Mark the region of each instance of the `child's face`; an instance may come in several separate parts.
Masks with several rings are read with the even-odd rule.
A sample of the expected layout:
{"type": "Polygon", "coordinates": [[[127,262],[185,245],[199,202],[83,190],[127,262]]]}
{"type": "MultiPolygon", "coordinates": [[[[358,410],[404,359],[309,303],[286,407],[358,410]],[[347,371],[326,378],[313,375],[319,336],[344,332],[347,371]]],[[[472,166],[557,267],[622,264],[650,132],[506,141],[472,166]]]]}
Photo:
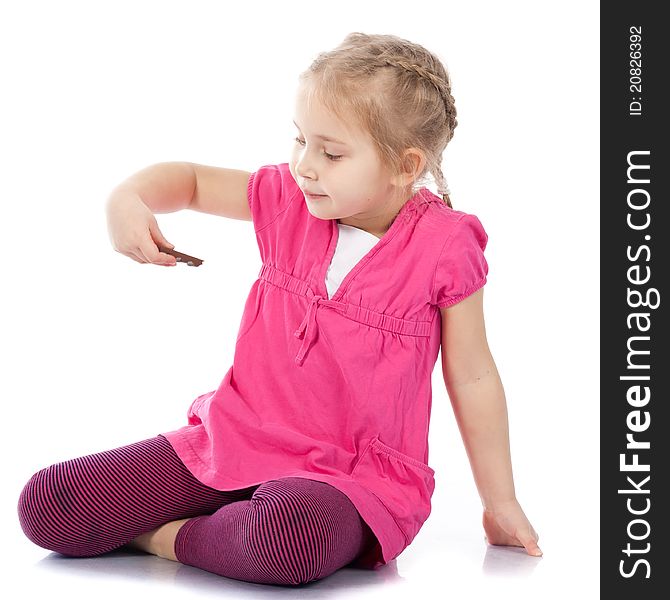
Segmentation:
{"type": "Polygon", "coordinates": [[[318,198],[305,197],[308,209],[313,216],[323,219],[344,219],[351,216],[350,223],[373,232],[384,220],[384,216],[394,209],[388,204],[394,190],[391,175],[383,168],[370,138],[359,131],[353,131],[314,100],[311,109],[307,108],[306,87],[302,83],[297,92],[294,118],[296,135],[289,164],[291,173],[299,187],[305,192],[325,195],[318,198]],[[331,138],[339,141],[324,141],[319,135],[331,138]]]}

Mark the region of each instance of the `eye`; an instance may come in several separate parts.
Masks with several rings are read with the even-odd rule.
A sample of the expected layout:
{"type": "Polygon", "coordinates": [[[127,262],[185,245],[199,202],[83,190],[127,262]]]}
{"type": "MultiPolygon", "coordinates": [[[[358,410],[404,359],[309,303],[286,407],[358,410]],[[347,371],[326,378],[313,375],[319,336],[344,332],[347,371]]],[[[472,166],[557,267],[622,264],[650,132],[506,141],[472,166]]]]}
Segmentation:
{"type": "MultiPolygon", "coordinates": [[[[333,155],[328,153],[324,151],[324,155],[330,160],[334,162],[339,161],[342,157],[342,155],[333,155]]],[[[297,137],[295,138],[294,138],[296,142],[302,146],[306,142],[304,142],[297,137]]]]}

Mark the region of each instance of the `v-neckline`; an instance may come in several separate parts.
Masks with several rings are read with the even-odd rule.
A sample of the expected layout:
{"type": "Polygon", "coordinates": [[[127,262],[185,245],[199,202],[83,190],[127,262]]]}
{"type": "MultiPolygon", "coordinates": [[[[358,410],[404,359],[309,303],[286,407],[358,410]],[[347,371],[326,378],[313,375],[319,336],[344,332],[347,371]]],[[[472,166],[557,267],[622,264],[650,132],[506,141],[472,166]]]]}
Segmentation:
{"type": "Polygon", "coordinates": [[[339,300],[345,293],[350,283],[364,266],[379,252],[386,246],[399,230],[404,219],[404,215],[421,200],[423,187],[406,201],[397,214],[388,230],[384,234],[363,257],[359,259],[342,280],[332,297],[328,298],[328,292],[325,280],[326,274],[335,252],[339,238],[339,229],[337,219],[330,219],[330,241],[324,262],[319,275],[318,286],[325,298],[334,301],[339,300]]]}
{"type": "MultiPolygon", "coordinates": [[[[350,229],[356,230],[356,231],[366,235],[369,237],[373,237],[377,239],[377,241],[381,240],[381,237],[377,236],[366,231],[360,228],[346,224],[340,223],[337,219],[338,231],[338,240],[337,240],[339,243],[339,227],[347,227],[350,229]]],[[[376,241],[375,244],[377,243],[376,241]]]]}

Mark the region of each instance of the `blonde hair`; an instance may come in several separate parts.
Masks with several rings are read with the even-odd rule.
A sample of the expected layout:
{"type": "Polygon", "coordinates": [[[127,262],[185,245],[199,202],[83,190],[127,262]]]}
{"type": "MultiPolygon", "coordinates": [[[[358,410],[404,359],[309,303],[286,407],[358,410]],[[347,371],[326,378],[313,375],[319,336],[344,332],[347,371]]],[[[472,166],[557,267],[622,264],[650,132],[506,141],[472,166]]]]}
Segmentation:
{"type": "MultiPolygon", "coordinates": [[[[431,172],[443,201],[451,208],[448,188],[441,166],[443,152],[457,125],[456,110],[449,76],[441,61],[432,53],[420,45],[393,35],[349,33],[335,49],[319,54],[306,71],[299,75],[300,82],[310,84],[309,101],[314,95],[321,104],[346,123],[352,123],[368,133],[376,147],[381,163],[393,174],[405,172],[403,151],[414,146],[424,153],[426,160],[423,170],[415,175],[411,188],[413,194],[426,182],[426,174],[431,172]]],[[[410,188],[406,187],[398,191],[404,195],[410,188]]]]}

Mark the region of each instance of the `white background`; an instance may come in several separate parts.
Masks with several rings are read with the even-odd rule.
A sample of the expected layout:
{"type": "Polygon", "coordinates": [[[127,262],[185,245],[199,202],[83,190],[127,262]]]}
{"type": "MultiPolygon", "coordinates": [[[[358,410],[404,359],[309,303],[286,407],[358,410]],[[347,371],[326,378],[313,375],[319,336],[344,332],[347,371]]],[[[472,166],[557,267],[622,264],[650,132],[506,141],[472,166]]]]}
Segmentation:
{"type": "Polygon", "coordinates": [[[156,593],[165,598],[283,595],[384,598],[416,597],[595,598],[598,594],[599,546],[598,433],[599,187],[599,18],[597,2],[463,1],[353,2],[72,1],[3,3],[0,12],[1,94],[0,131],[2,314],[0,395],[4,406],[2,445],[2,565],[4,586],[18,585],[26,598],[112,598],[156,593]],[[113,251],[108,238],[103,203],[114,184],[153,162],[182,160],[254,171],[261,165],[287,161],[292,143],[292,113],[296,78],[320,51],[332,49],[351,31],[394,34],[418,42],[438,54],[451,73],[459,123],[443,161],[455,208],[478,215],[488,232],[489,281],[484,291],[487,333],[507,394],[517,496],[541,537],[542,560],[512,549],[487,548],[480,522],[480,505],[445,389],[439,359],[435,369],[429,464],[437,471],[432,514],[418,536],[397,560],[375,572],[346,569],[301,590],[239,582],[148,555],[112,555],[89,559],[67,559],[33,545],[20,530],[15,507],[22,487],[36,470],[53,463],[131,443],[185,425],[187,405],[198,395],[216,388],[231,363],[244,301],[261,265],[251,223],[186,211],[156,216],[162,231],[176,248],[206,260],[202,267],[141,265],[113,251]]]}

